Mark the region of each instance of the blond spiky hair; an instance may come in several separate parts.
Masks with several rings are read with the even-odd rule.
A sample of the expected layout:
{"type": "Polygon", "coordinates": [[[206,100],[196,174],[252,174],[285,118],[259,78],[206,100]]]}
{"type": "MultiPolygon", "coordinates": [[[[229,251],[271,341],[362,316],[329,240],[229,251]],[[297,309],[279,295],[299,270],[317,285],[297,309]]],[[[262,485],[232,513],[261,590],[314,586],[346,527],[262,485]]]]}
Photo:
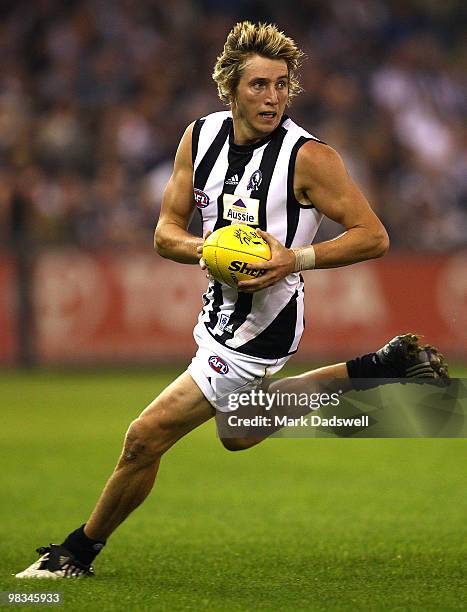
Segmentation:
{"type": "Polygon", "coordinates": [[[227,36],[223,51],[217,58],[212,77],[217,85],[219,97],[224,103],[233,104],[235,97],[235,91],[249,56],[256,54],[267,58],[284,60],[287,64],[289,73],[289,101],[295,96],[302,91],[298,78],[297,73],[304,55],[292,39],[286,36],[283,32],[279,31],[276,25],[262,23],[254,24],[248,21],[237,23],[227,36]]]}

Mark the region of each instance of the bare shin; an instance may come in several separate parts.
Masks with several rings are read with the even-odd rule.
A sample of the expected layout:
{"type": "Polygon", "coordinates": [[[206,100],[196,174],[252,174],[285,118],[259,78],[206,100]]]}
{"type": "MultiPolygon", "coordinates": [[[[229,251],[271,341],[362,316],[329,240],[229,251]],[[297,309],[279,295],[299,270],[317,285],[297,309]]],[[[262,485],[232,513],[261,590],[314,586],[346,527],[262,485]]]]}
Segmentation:
{"type": "Polygon", "coordinates": [[[162,455],[184,435],[213,416],[212,408],[189,375],[183,374],[146,408],[139,418],[132,422],[125,437],[124,448],[114,471],[107,483],[85,527],[85,535],[96,540],[106,540],[119,525],[146,499],[154,484],[162,455]]]}

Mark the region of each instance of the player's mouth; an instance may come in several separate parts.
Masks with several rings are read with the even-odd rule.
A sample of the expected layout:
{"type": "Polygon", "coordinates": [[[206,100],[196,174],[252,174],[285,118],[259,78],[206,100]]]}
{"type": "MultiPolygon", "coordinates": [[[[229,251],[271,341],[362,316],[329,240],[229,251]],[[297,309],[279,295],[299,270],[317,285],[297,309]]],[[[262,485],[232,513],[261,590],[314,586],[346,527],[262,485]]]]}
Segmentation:
{"type": "Polygon", "coordinates": [[[273,122],[277,115],[277,113],[273,111],[266,111],[268,112],[263,112],[259,113],[260,117],[265,120],[273,122]]]}

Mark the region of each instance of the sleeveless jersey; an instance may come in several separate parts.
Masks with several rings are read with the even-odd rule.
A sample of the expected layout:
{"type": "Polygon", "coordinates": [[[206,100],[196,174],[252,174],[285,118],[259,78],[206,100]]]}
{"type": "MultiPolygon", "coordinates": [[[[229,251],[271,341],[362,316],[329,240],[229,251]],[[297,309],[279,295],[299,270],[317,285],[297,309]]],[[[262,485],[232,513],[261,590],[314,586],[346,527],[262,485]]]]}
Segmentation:
{"type": "MultiPolygon", "coordinates": [[[[245,223],[269,232],[288,248],[310,245],[317,231],[323,215],[311,204],[304,206],[297,201],[293,189],[295,162],[298,150],[308,140],[318,140],[284,115],[278,128],[260,142],[242,146],[234,144],[232,115],[229,111],[213,113],[195,122],[192,139],[194,198],[203,223],[203,233],[234,223],[245,223]]],[[[252,294],[244,293],[212,280],[203,296],[204,305],[197,324],[204,326],[215,340],[233,350],[258,358],[277,359],[296,352],[304,327],[304,283],[300,273],[292,273],[274,285],[252,294]]]]}

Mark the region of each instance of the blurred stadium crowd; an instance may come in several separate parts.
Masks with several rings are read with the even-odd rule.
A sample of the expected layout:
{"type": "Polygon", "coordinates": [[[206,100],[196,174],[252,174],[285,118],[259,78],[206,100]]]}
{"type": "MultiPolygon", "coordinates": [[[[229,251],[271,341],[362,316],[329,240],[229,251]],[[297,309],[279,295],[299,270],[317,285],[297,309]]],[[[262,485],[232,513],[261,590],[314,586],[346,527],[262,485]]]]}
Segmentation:
{"type": "Polygon", "coordinates": [[[0,8],[0,245],[6,247],[25,230],[37,245],[72,244],[87,248],[141,246],[151,243],[154,224],[177,144],[186,125],[197,117],[222,108],[211,80],[212,66],[230,28],[239,19],[273,21],[295,39],[309,57],[301,72],[305,92],[295,100],[290,113],[298,123],[336,148],[389,229],[393,247],[425,251],[448,251],[465,246],[467,238],[467,69],[466,2],[459,0],[288,0],[286,5],[275,1],[191,0],[34,0],[3,0],[0,8]]]}

